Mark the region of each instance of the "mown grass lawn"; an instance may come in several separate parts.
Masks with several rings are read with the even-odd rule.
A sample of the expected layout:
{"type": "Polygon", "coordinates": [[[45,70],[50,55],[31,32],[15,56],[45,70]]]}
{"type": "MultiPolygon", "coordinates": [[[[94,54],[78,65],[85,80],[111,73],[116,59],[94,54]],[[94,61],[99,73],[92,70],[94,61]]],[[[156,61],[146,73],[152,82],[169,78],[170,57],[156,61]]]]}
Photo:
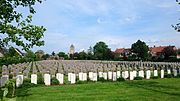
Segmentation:
{"type": "Polygon", "coordinates": [[[66,85],[54,86],[40,86],[27,89],[23,93],[23,94],[18,96],[16,99],[18,101],[100,101],[98,100],[105,101],[180,101],[180,79],[178,78],[172,78],[170,79],[163,79],[145,80],[135,81],[115,82],[107,82],[101,83],[103,82],[97,82],[85,84],[66,85]]]}

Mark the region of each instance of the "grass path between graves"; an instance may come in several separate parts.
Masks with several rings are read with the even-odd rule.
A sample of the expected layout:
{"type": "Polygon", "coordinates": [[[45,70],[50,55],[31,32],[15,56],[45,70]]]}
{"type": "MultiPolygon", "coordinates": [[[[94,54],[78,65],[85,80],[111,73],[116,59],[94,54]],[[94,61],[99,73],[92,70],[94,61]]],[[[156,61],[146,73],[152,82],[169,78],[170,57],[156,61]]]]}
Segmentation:
{"type": "Polygon", "coordinates": [[[135,81],[115,82],[107,82],[101,83],[103,82],[97,82],[85,84],[66,85],[54,86],[45,86],[29,88],[24,96],[20,96],[15,99],[18,101],[180,101],[180,78],[173,78],[169,79],[163,79],[145,80],[135,81]]]}

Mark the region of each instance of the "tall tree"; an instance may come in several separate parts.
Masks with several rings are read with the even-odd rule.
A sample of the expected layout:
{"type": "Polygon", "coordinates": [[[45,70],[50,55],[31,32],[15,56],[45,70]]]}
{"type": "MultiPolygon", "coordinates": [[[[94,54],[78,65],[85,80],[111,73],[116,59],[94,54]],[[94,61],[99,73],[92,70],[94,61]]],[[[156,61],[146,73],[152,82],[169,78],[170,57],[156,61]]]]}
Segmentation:
{"type": "Polygon", "coordinates": [[[143,60],[147,60],[148,58],[148,53],[149,49],[145,42],[143,42],[140,40],[139,39],[136,43],[132,44],[131,48],[132,52],[136,54],[138,58],[138,59],[143,60]]]}
{"type": "Polygon", "coordinates": [[[110,58],[109,52],[112,51],[108,48],[108,44],[107,46],[104,42],[99,41],[101,42],[95,43],[97,44],[93,47],[94,53],[95,58],[99,60],[109,60],[110,58]]]}
{"type": "Polygon", "coordinates": [[[0,3],[0,42],[0,47],[5,47],[9,45],[11,44],[9,43],[14,43],[18,46],[19,46],[23,47],[21,48],[27,51],[28,50],[34,46],[40,46],[44,45],[44,41],[41,40],[42,36],[43,38],[43,33],[44,33],[46,29],[42,26],[38,26],[34,25],[31,24],[32,20],[32,16],[35,12],[34,8],[33,7],[37,2],[41,3],[43,1],[41,0],[1,0],[0,3]],[[27,17],[23,16],[26,15],[16,9],[21,8],[19,7],[26,9],[28,8],[29,10],[28,15],[27,17]]]}
{"type": "Polygon", "coordinates": [[[65,60],[68,59],[68,55],[63,52],[59,52],[57,55],[60,57],[63,57],[65,60]]]}
{"type": "MultiPolygon", "coordinates": [[[[171,26],[178,32],[180,32],[180,22],[174,25],[171,26]]],[[[180,6],[180,0],[176,0],[177,4],[179,4],[180,6]]],[[[180,19],[179,18],[179,20],[180,20],[180,19]]]]}
{"type": "Polygon", "coordinates": [[[176,54],[176,50],[172,49],[175,48],[173,46],[169,46],[169,47],[164,48],[163,53],[164,53],[164,57],[165,59],[169,59],[171,57],[169,56],[176,57],[177,53],[176,54]]]}
{"type": "Polygon", "coordinates": [[[37,57],[37,58],[41,60],[43,55],[44,55],[44,51],[42,50],[37,50],[35,53],[37,57]]]}

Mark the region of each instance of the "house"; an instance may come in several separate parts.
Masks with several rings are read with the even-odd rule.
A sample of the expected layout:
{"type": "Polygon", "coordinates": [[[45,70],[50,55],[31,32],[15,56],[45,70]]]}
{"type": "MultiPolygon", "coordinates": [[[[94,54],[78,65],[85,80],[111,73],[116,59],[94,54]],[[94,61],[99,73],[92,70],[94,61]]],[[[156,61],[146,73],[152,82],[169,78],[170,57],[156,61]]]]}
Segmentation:
{"type": "Polygon", "coordinates": [[[175,51],[177,50],[175,46],[163,46],[155,47],[156,46],[152,47],[149,49],[149,51],[152,56],[156,56],[163,55],[163,52],[165,48],[167,48],[171,49],[175,51]]]}
{"type": "Polygon", "coordinates": [[[120,48],[118,50],[117,48],[114,52],[115,54],[115,57],[127,57],[131,54],[131,50],[130,49],[120,48]]]}

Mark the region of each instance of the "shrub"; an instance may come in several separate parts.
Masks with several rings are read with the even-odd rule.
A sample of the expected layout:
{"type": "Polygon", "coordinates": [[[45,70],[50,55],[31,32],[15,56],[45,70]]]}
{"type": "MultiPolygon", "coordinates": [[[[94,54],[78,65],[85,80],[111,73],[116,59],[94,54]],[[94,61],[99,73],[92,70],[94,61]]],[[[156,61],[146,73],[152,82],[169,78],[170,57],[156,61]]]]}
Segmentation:
{"type": "Polygon", "coordinates": [[[52,79],[51,77],[51,85],[59,85],[59,81],[55,78],[57,77],[53,77],[52,79]]]}
{"type": "Polygon", "coordinates": [[[23,83],[31,83],[31,79],[29,78],[27,78],[23,80],[23,83]]]}
{"type": "Polygon", "coordinates": [[[103,78],[103,77],[99,77],[101,78],[98,78],[98,82],[99,81],[103,82],[108,81],[103,78]]]}
{"type": "Polygon", "coordinates": [[[86,84],[87,82],[88,81],[83,81],[77,80],[76,84],[86,84]]]}
{"type": "Polygon", "coordinates": [[[153,76],[150,78],[154,79],[158,79],[160,77],[156,76],[153,76]]]}
{"type": "Polygon", "coordinates": [[[174,76],[171,74],[165,74],[164,77],[167,78],[172,78],[174,76]]]}
{"type": "Polygon", "coordinates": [[[0,97],[1,101],[3,101],[4,90],[1,88],[0,89],[0,97]]]}
{"type": "Polygon", "coordinates": [[[13,79],[13,74],[9,74],[9,79],[13,79]]]}
{"type": "Polygon", "coordinates": [[[117,78],[117,81],[125,81],[125,79],[121,77],[117,78]]]}
{"type": "Polygon", "coordinates": [[[44,79],[41,73],[38,73],[37,76],[37,84],[44,84],[44,79]]]}
{"type": "Polygon", "coordinates": [[[142,80],[144,78],[142,77],[138,76],[133,79],[135,80],[142,80]]]}
{"type": "Polygon", "coordinates": [[[15,97],[15,83],[13,81],[9,80],[6,84],[5,86],[8,90],[8,92],[6,96],[6,97],[11,98],[15,97]]]}

